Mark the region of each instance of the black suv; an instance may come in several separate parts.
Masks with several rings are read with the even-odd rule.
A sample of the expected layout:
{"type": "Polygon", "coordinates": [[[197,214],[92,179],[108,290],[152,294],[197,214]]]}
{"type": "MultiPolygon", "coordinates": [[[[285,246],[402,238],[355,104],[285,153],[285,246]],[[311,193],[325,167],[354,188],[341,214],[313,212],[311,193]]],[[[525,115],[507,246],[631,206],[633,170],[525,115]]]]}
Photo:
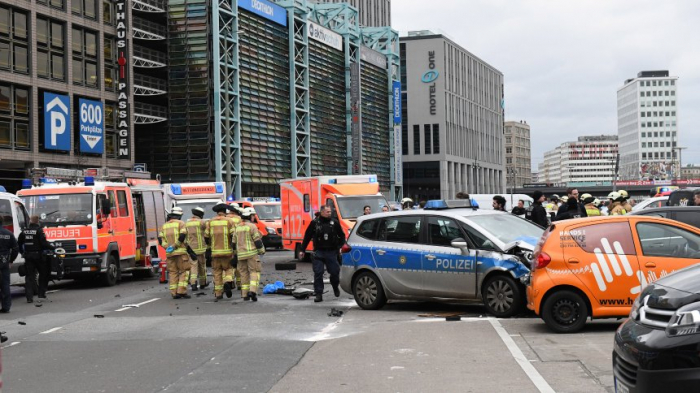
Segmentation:
{"type": "Polygon", "coordinates": [[[634,303],[628,319],[620,326],[615,334],[613,356],[613,367],[616,391],[633,393],[644,392],[697,392],[700,388],[700,265],[694,265],[667,276],[647,286],[634,303]]]}
{"type": "Polygon", "coordinates": [[[700,228],[700,206],[664,206],[666,207],[651,208],[635,211],[629,214],[636,215],[652,216],[672,219],[695,227],[700,228]]]}

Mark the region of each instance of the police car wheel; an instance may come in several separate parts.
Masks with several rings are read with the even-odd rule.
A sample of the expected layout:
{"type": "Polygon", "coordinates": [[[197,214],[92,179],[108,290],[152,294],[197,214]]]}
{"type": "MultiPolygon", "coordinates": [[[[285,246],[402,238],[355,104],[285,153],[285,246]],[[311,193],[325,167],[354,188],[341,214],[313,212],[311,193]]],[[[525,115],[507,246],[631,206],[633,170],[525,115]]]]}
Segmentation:
{"type": "Polygon", "coordinates": [[[504,318],[513,316],[520,312],[524,304],[522,287],[516,283],[512,277],[503,275],[496,275],[487,279],[483,286],[483,300],[488,312],[499,318],[504,318]]]}
{"type": "Polygon", "coordinates": [[[362,308],[368,310],[375,310],[381,308],[386,304],[387,300],[381,283],[375,274],[367,271],[361,273],[354,279],[352,289],[356,303],[362,308]]]}
{"type": "Polygon", "coordinates": [[[571,333],[576,332],[582,329],[586,322],[588,317],[588,307],[584,298],[579,294],[573,291],[567,290],[561,290],[549,296],[542,307],[541,314],[542,318],[549,328],[558,333],[571,333]]]}

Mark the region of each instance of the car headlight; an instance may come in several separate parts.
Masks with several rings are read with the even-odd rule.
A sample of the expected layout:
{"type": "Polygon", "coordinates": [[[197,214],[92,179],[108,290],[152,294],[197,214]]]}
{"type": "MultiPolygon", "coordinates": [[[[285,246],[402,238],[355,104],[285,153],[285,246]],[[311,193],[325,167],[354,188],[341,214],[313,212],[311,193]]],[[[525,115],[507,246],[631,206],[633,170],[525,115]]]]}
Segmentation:
{"type": "Polygon", "coordinates": [[[679,308],[671,318],[666,329],[666,334],[670,337],[676,337],[700,333],[700,302],[696,302],[679,308]]]}
{"type": "Polygon", "coordinates": [[[629,318],[633,320],[637,320],[639,316],[639,311],[642,305],[643,305],[642,297],[640,294],[635,300],[632,306],[629,316],[629,318]]]}
{"type": "Polygon", "coordinates": [[[267,227],[268,234],[276,234],[276,230],[275,229],[271,227],[267,227]]]}

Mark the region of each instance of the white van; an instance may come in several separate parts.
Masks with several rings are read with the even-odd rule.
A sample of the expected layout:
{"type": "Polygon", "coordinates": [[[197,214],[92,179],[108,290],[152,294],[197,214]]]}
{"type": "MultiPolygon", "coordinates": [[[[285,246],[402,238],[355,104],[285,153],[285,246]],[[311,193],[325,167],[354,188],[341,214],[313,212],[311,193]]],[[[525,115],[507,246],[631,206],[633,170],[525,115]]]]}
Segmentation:
{"type": "MultiPolygon", "coordinates": [[[[4,227],[14,233],[15,237],[18,238],[21,230],[27,226],[29,222],[29,217],[24,205],[20,198],[13,194],[5,192],[4,187],[0,186],[0,215],[3,219],[3,222],[7,221],[4,227]]],[[[24,260],[21,255],[13,263],[11,268],[10,285],[19,285],[24,284],[24,278],[19,276],[17,273],[18,266],[24,264],[24,260]]]]}
{"type": "Polygon", "coordinates": [[[507,212],[511,212],[513,208],[518,205],[518,201],[522,199],[524,202],[524,208],[527,210],[531,205],[534,201],[531,197],[525,194],[470,194],[470,198],[476,201],[479,206],[479,209],[488,210],[492,210],[493,197],[497,195],[503,196],[506,200],[506,206],[505,208],[507,212]],[[512,196],[512,202],[510,201],[512,196]]]}

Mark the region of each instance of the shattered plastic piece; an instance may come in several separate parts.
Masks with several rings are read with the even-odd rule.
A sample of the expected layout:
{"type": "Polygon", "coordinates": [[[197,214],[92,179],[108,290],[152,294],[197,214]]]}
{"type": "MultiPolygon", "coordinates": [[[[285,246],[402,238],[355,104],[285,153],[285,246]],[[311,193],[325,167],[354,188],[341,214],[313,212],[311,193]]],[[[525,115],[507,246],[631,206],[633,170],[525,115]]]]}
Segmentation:
{"type": "Polygon", "coordinates": [[[41,303],[37,303],[36,302],[35,307],[41,307],[44,305],[41,303]]]}
{"type": "Polygon", "coordinates": [[[343,317],[341,316],[345,313],[344,312],[335,308],[332,308],[330,313],[328,313],[328,316],[331,317],[343,317]]]}
{"type": "Polygon", "coordinates": [[[21,325],[26,325],[26,322],[20,321],[18,321],[18,324],[21,325]]]}
{"type": "Polygon", "coordinates": [[[104,315],[99,314],[95,314],[94,317],[97,318],[104,318],[104,315]]]}
{"type": "Polygon", "coordinates": [[[121,296],[122,295],[119,294],[115,295],[115,298],[120,298],[121,296]]]}

